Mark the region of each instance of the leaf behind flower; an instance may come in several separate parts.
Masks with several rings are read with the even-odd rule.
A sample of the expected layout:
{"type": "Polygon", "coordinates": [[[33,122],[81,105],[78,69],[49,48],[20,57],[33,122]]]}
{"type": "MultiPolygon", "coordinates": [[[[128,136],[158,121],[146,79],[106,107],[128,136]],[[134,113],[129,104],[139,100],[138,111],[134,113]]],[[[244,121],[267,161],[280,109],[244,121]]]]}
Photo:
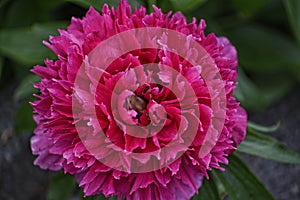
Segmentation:
{"type": "Polygon", "coordinates": [[[288,74],[295,77],[300,79],[300,47],[298,46],[286,35],[273,29],[264,27],[256,24],[253,24],[229,30],[228,31],[229,36],[231,40],[236,46],[239,53],[239,58],[240,62],[247,71],[264,74],[267,76],[271,73],[277,72],[283,74],[288,74]]]}
{"type": "Polygon", "coordinates": [[[265,158],[268,159],[274,160],[280,162],[294,164],[300,164],[300,154],[290,149],[284,145],[274,138],[266,135],[261,134],[253,130],[248,128],[246,139],[238,146],[238,151],[265,158]]]}
{"type": "Polygon", "coordinates": [[[50,23],[40,24],[36,24],[29,28],[16,28],[4,29],[0,30],[0,52],[4,55],[29,67],[34,64],[42,63],[44,58],[54,58],[54,54],[45,46],[42,43],[43,40],[48,40],[49,35],[57,35],[57,29],[60,28],[65,27],[65,22],[52,22],[50,23]]]}
{"type": "Polygon", "coordinates": [[[191,200],[199,200],[197,199],[206,200],[221,200],[217,186],[216,181],[215,183],[214,177],[210,176],[210,178],[208,181],[205,177],[202,184],[202,185],[199,190],[199,194],[195,195],[191,200]]]}
{"type": "Polygon", "coordinates": [[[300,1],[298,0],[285,0],[283,1],[285,6],[289,21],[291,27],[297,40],[299,45],[300,45],[300,1]]]}
{"type": "Polygon", "coordinates": [[[70,197],[72,193],[75,188],[75,184],[76,182],[74,177],[73,176],[61,173],[59,173],[52,178],[48,189],[47,196],[47,200],[66,200],[70,197]]]}
{"type": "Polygon", "coordinates": [[[259,200],[271,200],[275,199],[272,196],[262,183],[251,171],[241,159],[236,155],[234,154],[229,157],[229,165],[225,167],[226,171],[224,172],[218,171],[214,171],[214,175],[219,179],[224,186],[227,193],[231,200],[248,200],[252,199],[259,200]]]}
{"type": "MultiPolygon", "coordinates": [[[[108,1],[104,0],[70,0],[64,0],[67,2],[73,3],[80,6],[84,8],[90,8],[88,7],[93,6],[96,10],[101,11],[104,4],[108,4],[110,6],[114,6],[112,7],[117,8],[119,4],[120,0],[112,0],[108,1]]],[[[143,4],[142,3],[142,2],[138,0],[130,0],[129,2],[132,7],[137,7],[143,4]]]]}

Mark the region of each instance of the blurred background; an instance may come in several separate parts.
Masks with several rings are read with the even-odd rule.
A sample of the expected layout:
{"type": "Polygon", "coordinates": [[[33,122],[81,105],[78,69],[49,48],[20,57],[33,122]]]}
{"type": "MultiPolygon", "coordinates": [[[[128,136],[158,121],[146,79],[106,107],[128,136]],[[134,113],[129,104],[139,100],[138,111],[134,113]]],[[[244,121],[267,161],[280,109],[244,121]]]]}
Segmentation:
{"type": "MultiPolygon", "coordinates": [[[[300,152],[300,7],[300,0],[294,0],[147,0],[128,0],[133,7],[142,5],[148,8],[148,12],[152,10],[151,5],[156,4],[166,12],[170,10],[183,12],[190,21],[193,17],[206,19],[207,25],[207,33],[214,32],[217,36],[227,36],[238,50],[239,58],[239,70],[238,85],[235,95],[248,112],[250,121],[265,125],[273,125],[280,121],[281,125],[278,130],[270,134],[295,151],[300,152]]],[[[0,0],[0,199],[11,200],[18,199],[61,199],[66,198],[73,199],[81,191],[73,190],[75,183],[71,177],[59,178],[63,174],[41,170],[33,164],[34,157],[31,153],[29,143],[35,124],[32,119],[32,110],[28,103],[33,100],[32,95],[35,91],[31,84],[40,80],[29,71],[34,65],[42,64],[45,58],[56,59],[54,54],[42,44],[42,40],[48,40],[49,35],[58,35],[57,29],[66,28],[72,16],[82,18],[90,5],[100,10],[104,3],[114,6],[118,5],[118,0],[103,1],[99,0],[0,0]]],[[[242,155],[243,159],[266,185],[276,199],[281,200],[300,199],[300,167],[295,165],[283,164],[247,155],[242,155]]]]}

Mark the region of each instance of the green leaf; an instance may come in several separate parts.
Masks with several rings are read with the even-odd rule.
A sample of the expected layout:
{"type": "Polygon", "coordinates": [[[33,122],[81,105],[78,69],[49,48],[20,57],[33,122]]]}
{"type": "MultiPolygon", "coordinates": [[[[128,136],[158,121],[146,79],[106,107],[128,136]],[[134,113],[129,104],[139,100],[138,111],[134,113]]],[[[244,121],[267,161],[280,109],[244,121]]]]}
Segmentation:
{"type": "Polygon", "coordinates": [[[242,105],[244,107],[248,109],[256,110],[260,110],[266,107],[266,104],[259,90],[255,84],[249,79],[241,68],[239,70],[237,82],[237,86],[235,90],[234,95],[242,105]]]}
{"type": "Polygon", "coordinates": [[[253,200],[251,199],[260,200],[272,200],[274,199],[265,187],[250,170],[243,162],[243,161],[234,154],[229,157],[229,165],[225,167],[226,171],[225,172],[217,171],[214,173],[224,186],[226,191],[228,194],[231,200],[253,200]]]}
{"type": "Polygon", "coordinates": [[[15,129],[16,133],[21,133],[25,131],[33,131],[36,125],[33,119],[33,110],[31,106],[30,106],[28,102],[24,102],[18,109],[18,110],[15,117],[15,129]]]}
{"type": "Polygon", "coordinates": [[[285,0],[283,1],[285,6],[289,21],[291,27],[297,40],[299,45],[300,45],[300,1],[298,0],[285,0]]]}
{"type": "Polygon", "coordinates": [[[39,21],[45,19],[45,20],[49,20],[49,13],[47,12],[40,12],[40,9],[38,4],[36,4],[35,0],[25,0],[27,1],[21,0],[13,0],[15,1],[11,1],[11,5],[8,8],[4,23],[6,27],[23,27],[32,25],[33,22],[39,20],[39,21]]]}
{"type": "MultiPolygon", "coordinates": [[[[120,2],[120,0],[112,0],[108,1],[104,0],[64,0],[67,2],[73,3],[83,7],[86,8],[93,6],[96,10],[101,11],[104,4],[108,4],[110,6],[115,6],[113,7],[117,8],[120,2]]],[[[130,0],[129,2],[132,7],[137,7],[139,6],[143,4],[138,0],[130,0]]]]}
{"type": "Polygon", "coordinates": [[[73,176],[61,173],[53,177],[50,183],[47,194],[47,200],[67,200],[71,195],[76,185],[76,182],[73,176]]]}
{"type": "Polygon", "coordinates": [[[253,129],[254,131],[265,132],[263,133],[273,132],[277,130],[278,130],[278,129],[280,126],[280,122],[277,123],[277,124],[270,126],[263,126],[249,121],[248,123],[248,127],[249,129],[253,129]]]}
{"type": "Polygon", "coordinates": [[[99,11],[101,10],[103,5],[106,3],[110,5],[111,6],[117,7],[119,3],[119,0],[113,0],[109,1],[101,0],[87,0],[89,1],[85,0],[64,0],[67,2],[73,3],[83,7],[86,8],[90,8],[88,7],[92,6],[99,11]]]}
{"type": "Polygon", "coordinates": [[[7,8],[5,19],[4,23],[6,27],[23,27],[30,26],[34,23],[38,22],[41,23],[46,21],[50,21],[52,16],[51,16],[54,8],[65,2],[61,0],[25,0],[27,1],[21,0],[13,0],[7,8]]]}
{"type": "Polygon", "coordinates": [[[14,100],[17,101],[23,100],[27,99],[32,96],[33,93],[36,93],[37,90],[33,87],[33,83],[37,83],[40,79],[37,75],[31,74],[29,75],[23,79],[15,91],[14,96],[14,100]]]}
{"type": "Polygon", "coordinates": [[[1,79],[2,73],[4,65],[4,59],[1,55],[0,58],[0,81],[1,79]]]}
{"type": "Polygon", "coordinates": [[[199,200],[197,199],[206,200],[221,200],[217,186],[213,177],[211,175],[209,180],[205,179],[203,181],[202,185],[199,190],[199,194],[195,195],[191,200],[199,200]]]}
{"type": "Polygon", "coordinates": [[[66,3],[64,0],[50,0],[52,1],[46,0],[34,0],[37,2],[43,7],[47,7],[49,9],[57,8],[57,7],[61,6],[66,3]]]}
{"type": "Polygon", "coordinates": [[[250,80],[246,75],[242,69],[239,69],[238,80],[238,84],[234,94],[244,107],[250,110],[263,110],[268,106],[278,101],[287,95],[290,90],[292,89],[296,82],[296,80],[292,79],[289,75],[278,73],[273,74],[272,72],[269,72],[268,76],[265,74],[255,74],[254,80],[250,80]]]}
{"type": "Polygon", "coordinates": [[[39,24],[34,24],[31,28],[32,32],[35,34],[43,36],[47,36],[47,40],[49,36],[50,35],[58,35],[58,29],[62,29],[67,28],[67,24],[70,22],[60,21],[56,21],[54,22],[50,22],[39,24]]]}
{"type": "Polygon", "coordinates": [[[10,1],[8,0],[1,0],[0,3],[0,9],[1,9],[10,1]]]}
{"type": "Polygon", "coordinates": [[[293,88],[296,83],[295,79],[291,78],[291,75],[290,75],[286,73],[277,73],[273,74],[270,72],[268,76],[265,74],[259,74],[255,75],[254,80],[255,83],[259,89],[260,93],[264,100],[266,105],[269,105],[275,102],[276,102],[286,96],[293,88]]]}
{"type": "Polygon", "coordinates": [[[255,132],[254,130],[248,129],[246,138],[238,147],[238,151],[250,154],[268,159],[274,160],[280,162],[294,164],[300,164],[300,154],[297,153],[287,147],[272,137],[255,132]]]}
{"type": "Polygon", "coordinates": [[[239,59],[241,64],[247,71],[256,72],[269,75],[271,73],[276,73],[274,72],[285,74],[289,72],[290,75],[295,75],[295,77],[300,78],[300,47],[298,46],[286,36],[282,34],[275,30],[260,26],[256,25],[250,25],[248,26],[241,27],[234,29],[228,30],[228,33],[231,40],[236,46],[239,53],[239,59]]]}
{"type": "Polygon", "coordinates": [[[240,15],[245,17],[249,17],[255,14],[268,3],[269,0],[232,0],[233,5],[240,14],[240,15]]]}
{"type": "Polygon", "coordinates": [[[49,38],[49,35],[57,35],[57,29],[66,26],[61,22],[54,22],[56,23],[41,24],[37,24],[29,28],[24,28],[4,29],[0,30],[0,52],[5,55],[19,62],[23,63],[29,67],[34,64],[42,63],[45,58],[54,58],[54,54],[46,47],[42,43],[42,41],[49,38]]]}
{"type": "Polygon", "coordinates": [[[169,0],[172,5],[174,11],[175,10],[184,12],[193,10],[197,8],[207,1],[208,0],[169,0]]]}
{"type": "Polygon", "coordinates": [[[147,0],[148,4],[148,9],[150,12],[154,12],[153,5],[157,5],[157,0],[147,0]]]}

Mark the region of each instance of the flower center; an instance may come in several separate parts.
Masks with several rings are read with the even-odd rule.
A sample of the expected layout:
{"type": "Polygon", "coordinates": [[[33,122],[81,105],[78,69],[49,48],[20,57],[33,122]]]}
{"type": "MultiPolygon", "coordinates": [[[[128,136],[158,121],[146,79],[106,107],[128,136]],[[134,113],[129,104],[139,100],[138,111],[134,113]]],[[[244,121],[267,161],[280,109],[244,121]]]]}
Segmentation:
{"type": "Polygon", "coordinates": [[[139,117],[140,116],[142,115],[144,110],[146,109],[147,105],[147,103],[141,98],[137,96],[130,96],[128,100],[128,103],[129,109],[134,110],[138,113],[139,117]]]}

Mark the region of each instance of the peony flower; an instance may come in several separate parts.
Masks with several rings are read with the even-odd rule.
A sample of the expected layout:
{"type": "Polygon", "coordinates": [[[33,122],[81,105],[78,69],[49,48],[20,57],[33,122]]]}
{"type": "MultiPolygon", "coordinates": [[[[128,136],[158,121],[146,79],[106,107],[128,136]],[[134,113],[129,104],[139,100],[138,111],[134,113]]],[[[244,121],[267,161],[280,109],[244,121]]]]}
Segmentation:
{"type": "Polygon", "coordinates": [[[65,30],[59,30],[60,35],[51,37],[49,42],[44,43],[58,56],[57,60],[45,60],[45,66],[35,66],[32,71],[43,79],[35,86],[41,93],[36,94],[37,100],[31,103],[34,110],[34,118],[37,124],[31,144],[33,154],[38,155],[34,163],[43,169],[62,170],[75,176],[79,186],[83,188],[85,197],[102,193],[107,197],[116,195],[121,199],[190,199],[198,190],[204,177],[209,178],[207,172],[213,168],[223,170],[220,164],[228,164],[227,158],[245,138],[247,115],[232,95],[236,84],[237,68],[237,54],[235,49],[226,38],[204,33],[206,25],[203,19],[198,25],[195,18],[189,24],[180,12],[163,14],[161,10],[154,6],[154,12],[147,15],[144,6],[133,11],[126,0],[122,0],[116,10],[104,4],[101,15],[91,7],[83,19],[72,18],[71,25],[65,30]]]}

